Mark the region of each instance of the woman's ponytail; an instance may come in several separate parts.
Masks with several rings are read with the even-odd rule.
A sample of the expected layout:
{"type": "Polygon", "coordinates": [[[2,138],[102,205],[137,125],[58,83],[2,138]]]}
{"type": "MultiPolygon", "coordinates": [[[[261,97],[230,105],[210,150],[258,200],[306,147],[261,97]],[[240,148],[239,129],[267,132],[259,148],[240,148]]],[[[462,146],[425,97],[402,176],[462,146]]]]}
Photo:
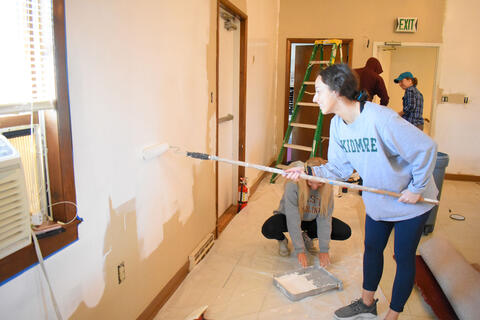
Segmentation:
{"type": "Polygon", "coordinates": [[[355,94],[354,100],[361,102],[368,100],[368,94],[365,90],[361,90],[355,94]]]}

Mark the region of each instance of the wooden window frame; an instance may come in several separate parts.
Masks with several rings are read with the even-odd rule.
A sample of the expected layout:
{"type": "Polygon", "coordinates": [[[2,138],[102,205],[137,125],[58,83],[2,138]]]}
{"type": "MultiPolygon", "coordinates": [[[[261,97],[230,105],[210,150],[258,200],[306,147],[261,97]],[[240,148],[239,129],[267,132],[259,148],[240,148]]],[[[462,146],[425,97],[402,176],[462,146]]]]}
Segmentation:
{"type": "MultiPolygon", "coordinates": [[[[68,201],[76,203],[76,197],[74,175],[71,127],[67,73],[65,18],[65,5],[64,0],[52,0],[56,77],[56,88],[57,96],[56,111],[45,111],[46,135],[48,150],[48,166],[50,185],[51,203],[57,203],[63,201],[68,201]]],[[[0,284],[24,271],[38,262],[33,243],[28,246],[15,252],[0,260],[0,284]]],[[[78,239],[77,225],[82,221],[78,218],[70,224],[64,226],[65,232],[41,239],[39,239],[42,255],[46,257],[72,243],[78,239]]],[[[65,222],[72,220],[76,214],[76,207],[66,204],[60,204],[52,207],[52,215],[55,220],[65,222]]],[[[30,116],[7,117],[0,125],[6,125],[6,121],[11,125],[30,124],[30,116]]]]}

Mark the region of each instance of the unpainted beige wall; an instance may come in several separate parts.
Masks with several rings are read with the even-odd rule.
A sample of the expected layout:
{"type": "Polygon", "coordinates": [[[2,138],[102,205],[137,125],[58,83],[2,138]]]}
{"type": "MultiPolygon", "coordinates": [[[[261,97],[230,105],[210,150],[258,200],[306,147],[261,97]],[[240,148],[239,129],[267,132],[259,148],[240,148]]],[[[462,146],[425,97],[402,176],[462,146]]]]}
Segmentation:
{"type": "Polygon", "coordinates": [[[277,110],[276,143],[280,146],[283,139],[283,124],[285,104],[285,80],[286,38],[350,38],[354,40],[353,46],[352,63],[353,68],[363,66],[368,58],[373,54],[372,50],[374,41],[427,42],[437,43],[442,41],[442,31],[445,1],[432,0],[420,1],[411,0],[397,1],[387,1],[367,0],[363,1],[349,0],[342,1],[290,0],[280,0],[280,28],[279,32],[277,110]],[[418,33],[394,33],[394,24],[396,17],[418,17],[418,33]]]}

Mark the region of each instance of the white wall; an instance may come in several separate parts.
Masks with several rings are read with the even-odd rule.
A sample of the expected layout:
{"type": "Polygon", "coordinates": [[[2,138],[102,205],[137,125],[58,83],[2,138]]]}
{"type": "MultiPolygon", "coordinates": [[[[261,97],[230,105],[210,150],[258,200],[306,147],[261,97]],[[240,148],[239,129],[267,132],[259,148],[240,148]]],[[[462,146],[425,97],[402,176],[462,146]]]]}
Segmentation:
{"type": "MultiPolygon", "coordinates": [[[[215,228],[215,175],[213,162],[196,160],[170,153],[146,163],[140,158],[143,147],[162,142],[180,146],[188,150],[215,153],[215,101],[210,103],[210,94],[216,95],[216,0],[161,1],[151,0],[66,0],[67,53],[72,125],[75,178],[79,216],[85,219],[79,227],[79,240],[47,260],[46,264],[63,316],[76,319],[134,319],[142,312],[172,277],[187,261],[188,255],[205,236],[215,228]],[[116,277],[116,265],[125,261],[126,281],[119,286],[116,277]]],[[[264,1],[260,4],[253,0],[237,6],[249,15],[249,30],[247,96],[247,161],[267,164],[273,157],[273,113],[278,0],[264,1]]],[[[0,287],[1,318],[18,319],[55,319],[47,288],[37,266],[0,287]]],[[[258,172],[246,171],[253,183],[258,172]]]]}
{"type": "Polygon", "coordinates": [[[478,89],[480,85],[480,61],[477,56],[480,46],[477,40],[480,27],[479,13],[480,9],[480,2],[472,0],[447,1],[443,35],[443,45],[440,52],[440,60],[439,67],[440,73],[439,89],[443,90],[443,94],[463,94],[469,97],[470,104],[438,103],[435,115],[434,139],[440,144],[438,149],[450,155],[450,161],[447,172],[454,174],[463,174],[480,176],[480,144],[478,144],[480,111],[480,93],[478,89]]]}

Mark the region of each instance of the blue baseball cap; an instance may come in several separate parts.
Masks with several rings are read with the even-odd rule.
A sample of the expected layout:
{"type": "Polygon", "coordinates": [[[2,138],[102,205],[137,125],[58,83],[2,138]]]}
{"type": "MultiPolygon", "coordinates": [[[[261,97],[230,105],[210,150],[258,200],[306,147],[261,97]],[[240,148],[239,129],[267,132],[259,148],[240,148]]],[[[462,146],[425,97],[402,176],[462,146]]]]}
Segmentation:
{"type": "Polygon", "coordinates": [[[410,78],[413,79],[414,77],[412,73],[410,72],[404,72],[402,73],[395,79],[394,80],[395,83],[397,83],[406,78],[410,78]]]}

